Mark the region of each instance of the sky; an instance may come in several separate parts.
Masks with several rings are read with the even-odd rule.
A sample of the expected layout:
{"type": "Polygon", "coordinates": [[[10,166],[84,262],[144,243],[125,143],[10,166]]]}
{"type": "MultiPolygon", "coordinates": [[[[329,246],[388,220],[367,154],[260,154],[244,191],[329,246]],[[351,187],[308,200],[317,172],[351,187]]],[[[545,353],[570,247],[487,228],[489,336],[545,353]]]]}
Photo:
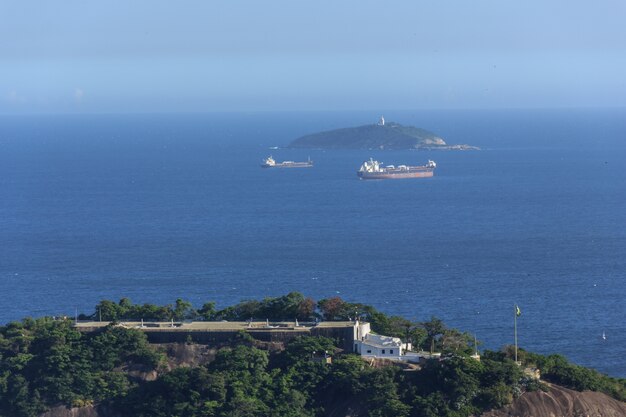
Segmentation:
{"type": "Polygon", "coordinates": [[[507,108],[626,107],[626,2],[619,0],[539,0],[515,1],[503,0],[317,1],[292,0],[164,1],[158,0],[60,1],[0,0],[0,113],[98,113],[240,111],[507,108]]]}

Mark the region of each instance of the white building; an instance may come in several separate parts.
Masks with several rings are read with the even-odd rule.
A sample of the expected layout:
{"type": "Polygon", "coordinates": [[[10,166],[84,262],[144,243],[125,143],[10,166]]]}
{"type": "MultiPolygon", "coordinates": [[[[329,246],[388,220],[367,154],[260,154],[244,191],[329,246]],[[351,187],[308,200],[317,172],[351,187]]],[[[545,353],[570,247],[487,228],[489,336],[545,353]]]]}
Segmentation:
{"type": "Polygon", "coordinates": [[[365,357],[384,358],[398,360],[402,360],[403,350],[403,345],[401,339],[394,337],[379,335],[368,333],[359,340],[355,340],[355,348],[356,352],[365,357]]]}
{"type": "Polygon", "coordinates": [[[400,338],[375,334],[371,333],[369,323],[356,322],[355,330],[354,351],[363,357],[376,358],[380,358],[418,363],[424,360],[432,358],[438,358],[442,355],[439,353],[417,352],[410,351],[411,347],[411,343],[403,343],[400,338]]]}

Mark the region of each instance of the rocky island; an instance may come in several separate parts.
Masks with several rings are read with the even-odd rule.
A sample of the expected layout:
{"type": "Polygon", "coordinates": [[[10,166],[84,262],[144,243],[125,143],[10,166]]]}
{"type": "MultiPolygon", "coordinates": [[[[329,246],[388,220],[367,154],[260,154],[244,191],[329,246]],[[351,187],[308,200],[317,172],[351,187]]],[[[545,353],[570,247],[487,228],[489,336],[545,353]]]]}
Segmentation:
{"type": "Polygon", "coordinates": [[[378,123],[355,127],[338,129],[302,136],[289,144],[290,148],[339,149],[377,149],[400,150],[478,150],[478,147],[465,144],[447,144],[444,139],[434,133],[427,130],[411,126],[407,126],[393,122],[386,122],[382,116],[378,123]]]}

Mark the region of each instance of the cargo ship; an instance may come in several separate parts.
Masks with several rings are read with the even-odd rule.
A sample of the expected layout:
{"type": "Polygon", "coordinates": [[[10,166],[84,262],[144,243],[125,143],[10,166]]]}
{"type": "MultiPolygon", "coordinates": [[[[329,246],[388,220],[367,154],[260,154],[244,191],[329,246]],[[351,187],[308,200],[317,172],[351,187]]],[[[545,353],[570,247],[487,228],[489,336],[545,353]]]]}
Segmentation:
{"type": "Polygon", "coordinates": [[[426,165],[418,166],[399,165],[397,166],[392,165],[384,166],[381,163],[370,158],[370,161],[365,161],[357,172],[357,175],[362,179],[394,179],[415,178],[432,177],[434,174],[434,170],[436,167],[436,163],[430,159],[426,165]]]}
{"type": "Polygon", "coordinates": [[[262,161],[261,167],[266,168],[306,168],[313,167],[313,161],[310,160],[310,158],[304,162],[284,161],[279,163],[274,160],[272,156],[270,156],[262,161]]]}

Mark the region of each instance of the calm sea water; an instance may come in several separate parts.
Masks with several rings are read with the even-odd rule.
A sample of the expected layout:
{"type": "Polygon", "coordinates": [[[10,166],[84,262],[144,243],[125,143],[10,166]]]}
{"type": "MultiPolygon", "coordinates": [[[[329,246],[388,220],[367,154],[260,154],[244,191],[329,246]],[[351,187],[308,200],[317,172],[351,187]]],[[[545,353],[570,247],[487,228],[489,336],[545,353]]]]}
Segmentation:
{"type": "Polygon", "coordinates": [[[520,346],[542,353],[562,353],[575,362],[626,378],[626,115],[624,110],[575,110],[567,111],[506,111],[386,112],[386,119],[433,130],[452,143],[468,143],[485,148],[479,152],[420,152],[267,150],[301,135],[327,129],[375,122],[379,113],[321,113],[95,116],[1,116],[0,128],[0,323],[35,315],[88,313],[99,300],[129,297],[135,302],[170,303],[180,296],[198,305],[214,299],[220,307],[244,300],[299,291],[318,299],[337,295],[416,320],[439,316],[450,325],[473,333],[493,350],[513,341],[513,305],[518,302],[523,313],[518,322],[520,346]],[[370,155],[388,164],[437,162],[439,167],[433,179],[360,182],[354,172],[370,155]],[[316,168],[297,170],[261,170],[260,160],[271,153],[279,160],[313,158],[316,168]]]}

